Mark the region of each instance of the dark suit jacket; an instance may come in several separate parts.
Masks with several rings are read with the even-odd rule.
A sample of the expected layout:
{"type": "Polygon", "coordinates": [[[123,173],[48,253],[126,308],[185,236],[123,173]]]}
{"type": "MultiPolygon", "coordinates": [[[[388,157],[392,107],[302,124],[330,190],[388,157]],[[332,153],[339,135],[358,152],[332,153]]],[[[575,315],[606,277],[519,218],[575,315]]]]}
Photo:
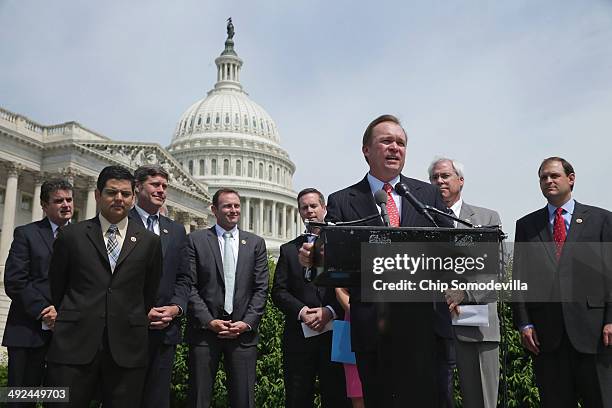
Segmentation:
{"type": "MultiPolygon", "coordinates": [[[[363,218],[379,212],[375,202],[366,176],[358,183],[330,195],[328,201],[326,221],[348,221],[363,218]]],[[[354,351],[372,351],[376,349],[377,337],[371,334],[378,332],[377,323],[376,308],[374,303],[361,303],[360,298],[360,290],[351,291],[350,301],[351,305],[351,319],[352,347],[354,351]]],[[[410,190],[420,201],[445,211],[446,207],[436,187],[418,180],[407,178],[402,175],[400,180],[408,186],[410,190]]],[[[400,218],[402,227],[431,227],[431,223],[423,216],[418,213],[406,199],[402,198],[401,213],[400,218]]],[[[437,312],[432,314],[434,320],[433,325],[437,335],[447,338],[452,338],[452,329],[448,309],[442,304],[436,304],[437,312]]],[[[435,217],[439,226],[452,227],[452,222],[435,217]]],[[[383,225],[381,220],[377,218],[369,223],[369,225],[383,225]]]]}
{"type": "Polygon", "coordinates": [[[596,353],[602,349],[602,329],[604,324],[612,323],[612,287],[610,258],[611,254],[610,245],[612,241],[612,213],[606,210],[576,202],[570,226],[560,260],[556,260],[554,245],[548,222],[548,212],[546,207],[521,218],[516,224],[515,251],[513,271],[513,278],[523,280],[537,286],[539,300],[545,300],[546,295],[551,302],[519,302],[514,304],[514,321],[519,328],[527,324],[533,324],[537,332],[541,351],[551,351],[559,346],[564,328],[575,350],[584,353],[596,353]],[[600,242],[607,243],[600,247],[600,242]]]}
{"type": "Polygon", "coordinates": [[[61,364],[86,364],[91,362],[100,348],[106,330],[111,355],[118,366],[127,368],[147,366],[148,312],[155,302],[160,277],[162,260],[160,238],[145,229],[141,223],[129,221],[126,234],[115,270],[111,272],[99,219],[96,217],[62,229],[55,241],[49,274],[50,289],[53,303],[58,311],[55,329],[47,357],[48,361],[61,364]]]}
{"type": "MultiPolygon", "coordinates": [[[[317,287],[312,283],[306,282],[304,278],[304,269],[298,262],[298,250],[306,240],[304,236],[300,236],[280,247],[280,256],[275,270],[272,289],[272,299],[274,303],[285,315],[285,322],[283,338],[284,349],[288,352],[301,352],[316,349],[320,343],[320,335],[309,338],[304,337],[301,323],[298,319],[298,314],[303,307],[307,306],[312,308],[319,307],[331,306],[339,319],[343,319],[344,311],[336,298],[334,288],[317,287]]],[[[329,337],[326,345],[330,347],[329,337]]]]}
{"type": "MultiPolygon", "coordinates": [[[[155,306],[178,305],[186,314],[187,308],[187,303],[191,289],[192,283],[187,255],[187,238],[184,226],[160,214],[159,225],[163,264],[155,306]]],[[[151,330],[150,335],[163,336],[163,344],[178,344],[181,340],[181,318],[175,318],[167,328],[161,331],[157,330],[151,330]]],[[[130,212],[130,219],[140,223],[144,226],[142,219],[134,207],[130,212]]]]}
{"type": "Polygon", "coordinates": [[[42,310],[51,305],[48,280],[48,268],[51,257],[54,237],[49,219],[45,218],[42,220],[18,227],[14,230],[14,237],[5,266],[4,283],[6,293],[12,301],[10,307],[2,342],[2,346],[27,347],[38,347],[43,346],[50,336],[50,332],[42,330],[39,315],[42,310]]]}
{"type": "MultiPolygon", "coordinates": [[[[225,293],[222,259],[217,236],[213,225],[211,229],[200,230],[189,234],[189,244],[188,249],[191,273],[195,280],[188,305],[186,339],[188,343],[203,345],[224,340],[217,339],[217,334],[208,329],[208,322],[222,317],[225,293]]],[[[258,340],[258,326],[264,311],[268,288],[268,266],[265,242],[262,238],[254,234],[239,230],[239,247],[236,270],[233,304],[232,320],[245,322],[253,329],[244,333],[237,338],[243,346],[256,345],[258,340]]]]}

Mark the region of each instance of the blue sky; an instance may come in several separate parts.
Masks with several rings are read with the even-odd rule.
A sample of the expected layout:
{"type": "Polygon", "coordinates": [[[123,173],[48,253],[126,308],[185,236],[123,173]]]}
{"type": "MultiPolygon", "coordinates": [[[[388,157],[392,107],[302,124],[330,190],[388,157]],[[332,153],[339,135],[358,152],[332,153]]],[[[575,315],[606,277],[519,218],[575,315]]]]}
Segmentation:
{"type": "Polygon", "coordinates": [[[46,2],[0,0],[0,24],[3,41],[0,46],[0,106],[47,125],[73,120],[116,140],[154,141],[167,146],[181,113],[213,86],[216,77],[214,59],[223,50],[226,17],[234,17],[236,50],[244,61],[241,79],[248,94],[271,114],[280,129],[281,143],[297,166],[293,189],[316,186],[327,194],[359,180],[368,170],[360,152],[360,138],[368,122],[381,113],[394,113],[402,119],[409,137],[405,175],[426,180],[426,168],[435,155],[448,155],[466,164],[465,201],[498,210],[507,230],[513,233],[515,219],[545,204],[537,184],[536,170],[542,158],[560,154],[574,164],[577,174],[576,199],[611,209],[612,191],[606,181],[612,146],[612,0],[564,1],[390,1],[368,2],[340,1],[179,1],[63,1],[46,2]]]}

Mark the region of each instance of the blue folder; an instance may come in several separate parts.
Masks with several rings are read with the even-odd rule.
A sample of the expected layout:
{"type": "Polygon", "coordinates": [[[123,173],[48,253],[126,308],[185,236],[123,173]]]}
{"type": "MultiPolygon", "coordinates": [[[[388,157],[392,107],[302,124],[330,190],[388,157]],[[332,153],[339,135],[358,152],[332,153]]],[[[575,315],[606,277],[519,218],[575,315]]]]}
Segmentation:
{"type": "Polygon", "coordinates": [[[351,349],[350,322],[339,320],[334,320],[333,324],[332,345],[331,360],[337,362],[351,364],[356,364],[355,354],[351,349]]]}

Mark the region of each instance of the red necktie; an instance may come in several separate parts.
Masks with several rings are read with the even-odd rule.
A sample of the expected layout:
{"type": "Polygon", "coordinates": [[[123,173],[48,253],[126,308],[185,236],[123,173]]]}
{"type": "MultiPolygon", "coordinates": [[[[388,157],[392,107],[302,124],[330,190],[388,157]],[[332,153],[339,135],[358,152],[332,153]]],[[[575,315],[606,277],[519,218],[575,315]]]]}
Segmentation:
{"type": "Polygon", "coordinates": [[[560,207],[556,209],[555,214],[553,229],[553,239],[555,243],[557,261],[561,257],[562,250],[566,237],[566,231],[565,222],[563,216],[562,216],[564,209],[560,207]]]}
{"type": "Polygon", "coordinates": [[[400,219],[398,210],[395,201],[392,196],[391,192],[393,191],[393,187],[389,183],[385,183],[383,187],[384,191],[386,192],[388,197],[386,206],[389,217],[390,222],[390,226],[395,227],[400,227],[400,219]]]}

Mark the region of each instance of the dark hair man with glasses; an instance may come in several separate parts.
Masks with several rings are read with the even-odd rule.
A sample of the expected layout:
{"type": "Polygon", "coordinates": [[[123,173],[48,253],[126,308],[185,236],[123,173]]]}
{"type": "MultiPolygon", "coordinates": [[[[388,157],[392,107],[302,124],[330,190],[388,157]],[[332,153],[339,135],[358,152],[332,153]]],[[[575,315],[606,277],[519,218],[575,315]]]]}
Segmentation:
{"type": "Polygon", "coordinates": [[[70,387],[70,406],[88,406],[97,389],[101,387],[104,406],[131,407],[140,405],[147,362],[148,321],[147,314],[155,304],[162,262],[160,238],[143,227],[142,223],[128,220],[128,213],[134,202],[134,177],[127,169],[117,166],[103,168],[98,178],[95,195],[100,213],[96,217],[62,229],[55,242],[49,274],[51,296],[58,313],[48,355],[48,386],[70,387]]]}

